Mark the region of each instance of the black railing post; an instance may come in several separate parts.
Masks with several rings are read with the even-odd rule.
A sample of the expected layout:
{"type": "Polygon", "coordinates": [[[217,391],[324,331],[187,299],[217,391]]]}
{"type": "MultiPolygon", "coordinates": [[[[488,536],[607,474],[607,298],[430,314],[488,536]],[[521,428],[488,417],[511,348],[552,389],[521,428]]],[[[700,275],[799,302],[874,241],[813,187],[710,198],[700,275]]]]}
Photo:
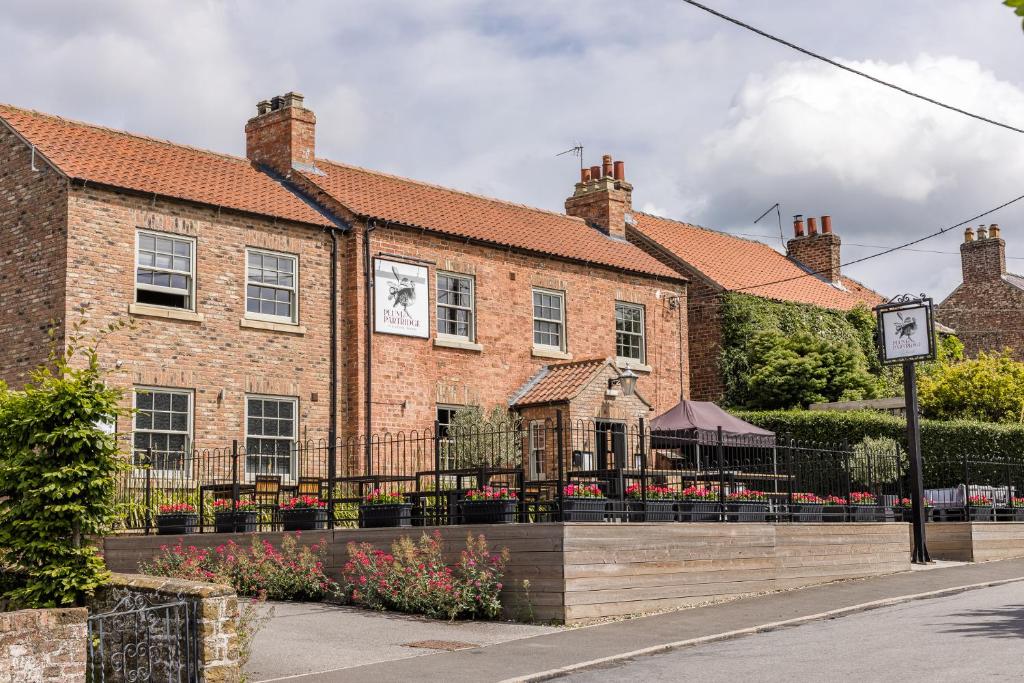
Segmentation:
{"type": "Polygon", "coordinates": [[[971,521],[970,496],[970,480],[969,461],[967,452],[965,451],[963,455],[964,485],[964,513],[963,520],[968,522],[971,521]]]}
{"type": "Polygon", "coordinates": [[[645,420],[641,417],[639,420],[639,437],[641,484],[641,497],[643,513],[640,521],[647,521],[646,517],[647,505],[647,461],[645,443],[645,420]]]}
{"type": "Polygon", "coordinates": [[[1006,483],[1006,507],[1011,510],[1011,519],[1013,519],[1012,513],[1013,507],[1013,495],[1011,489],[1011,471],[1008,459],[1004,464],[1006,483]]]}
{"type": "Polygon", "coordinates": [[[145,475],[145,489],[144,494],[145,516],[145,534],[149,536],[152,523],[152,495],[151,472],[153,459],[152,458],[152,448],[146,450],[145,475]]]}
{"type": "MultiPolygon", "coordinates": [[[[435,492],[434,515],[434,524],[440,526],[441,522],[442,509],[441,500],[441,441],[439,433],[440,425],[439,421],[435,419],[434,424],[434,428],[432,436],[433,440],[434,462],[434,484],[435,492]]],[[[427,507],[425,504],[423,507],[425,513],[427,507]]],[[[423,524],[426,525],[425,519],[423,524]]]]}
{"type": "Polygon", "coordinates": [[[239,471],[238,464],[239,453],[238,448],[238,442],[236,438],[232,443],[232,506],[231,510],[232,528],[232,532],[237,532],[238,504],[240,496],[239,471]]]}
{"type": "Polygon", "coordinates": [[[844,463],[846,499],[845,514],[844,522],[849,522],[851,510],[853,506],[852,495],[852,483],[850,459],[850,454],[846,440],[844,439],[840,446],[843,455],[844,463]]]}
{"type": "Polygon", "coordinates": [[[557,520],[560,522],[564,521],[563,509],[564,503],[564,452],[562,412],[559,409],[556,413],[556,443],[557,451],[556,455],[557,465],[557,490],[558,514],[557,520]]]}
{"type": "Polygon", "coordinates": [[[786,467],[787,491],[787,510],[791,522],[794,521],[793,512],[793,485],[794,475],[793,471],[792,442],[791,438],[783,438],[786,467]]]}
{"type": "Polygon", "coordinates": [[[725,513],[725,495],[724,491],[725,485],[724,464],[723,466],[724,454],[723,433],[721,425],[717,429],[716,455],[719,478],[719,511],[722,520],[729,521],[729,517],[725,513]]]}
{"type": "Polygon", "coordinates": [[[332,435],[329,436],[328,453],[328,470],[327,477],[328,489],[327,493],[328,501],[328,529],[334,529],[336,524],[335,498],[335,484],[337,477],[337,462],[336,458],[337,448],[337,438],[332,435]]]}

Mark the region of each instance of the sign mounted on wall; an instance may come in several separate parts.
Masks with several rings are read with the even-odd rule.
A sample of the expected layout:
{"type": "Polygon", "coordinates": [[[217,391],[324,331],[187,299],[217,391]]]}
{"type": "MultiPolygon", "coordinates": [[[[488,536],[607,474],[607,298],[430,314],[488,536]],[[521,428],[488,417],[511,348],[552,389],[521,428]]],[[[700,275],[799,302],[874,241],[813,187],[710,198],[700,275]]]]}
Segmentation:
{"type": "Polygon", "coordinates": [[[885,364],[896,364],[910,361],[935,360],[935,350],[932,311],[932,300],[926,297],[914,298],[904,295],[876,308],[879,337],[879,350],[881,361],[885,364]]]}
{"type": "Polygon", "coordinates": [[[374,288],[375,292],[374,325],[375,332],[425,338],[429,338],[430,334],[428,270],[426,266],[410,264],[376,257],[374,268],[374,288]]]}

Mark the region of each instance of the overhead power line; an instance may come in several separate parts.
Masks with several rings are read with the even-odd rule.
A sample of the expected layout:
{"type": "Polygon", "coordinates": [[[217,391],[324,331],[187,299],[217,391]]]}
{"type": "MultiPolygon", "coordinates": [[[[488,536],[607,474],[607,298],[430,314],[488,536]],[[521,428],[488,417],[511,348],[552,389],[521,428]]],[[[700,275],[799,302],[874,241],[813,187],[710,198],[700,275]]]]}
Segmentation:
{"type": "MultiPolygon", "coordinates": [[[[960,251],[906,248],[905,251],[920,253],[925,253],[951,255],[960,255],[960,251]]],[[[755,238],[774,239],[774,235],[759,233],[733,232],[729,232],[725,234],[737,236],[755,238]]],[[[882,249],[886,249],[893,245],[866,244],[864,243],[851,242],[844,240],[843,244],[847,246],[882,249]]],[[[1012,256],[1007,255],[1005,258],[1015,260],[1024,260],[1024,257],[1012,256]]]]}
{"type": "Polygon", "coordinates": [[[681,0],[686,3],[733,24],[750,31],[789,48],[840,69],[902,93],[937,106],[1005,129],[1024,134],[1024,129],[985,117],[945,103],[886,81],[843,64],[752,26],[742,21],[713,9],[693,0],[681,0]]]}

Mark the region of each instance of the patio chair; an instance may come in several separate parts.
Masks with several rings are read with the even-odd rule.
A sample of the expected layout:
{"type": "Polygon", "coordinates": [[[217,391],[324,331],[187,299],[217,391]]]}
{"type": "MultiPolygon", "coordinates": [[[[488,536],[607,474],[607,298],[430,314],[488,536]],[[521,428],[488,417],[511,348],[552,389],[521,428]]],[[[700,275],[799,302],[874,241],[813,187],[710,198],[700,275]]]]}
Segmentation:
{"type": "Polygon", "coordinates": [[[253,498],[261,512],[265,510],[269,511],[271,522],[271,530],[274,530],[277,522],[277,511],[280,505],[281,487],[282,478],[278,475],[262,475],[256,474],[254,480],[254,487],[253,498]]]}
{"type": "Polygon", "coordinates": [[[302,496],[314,496],[319,498],[323,498],[322,492],[324,484],[324,480],[318,477],[305,477],[299,476],[297,483],[297,495],[302,496]]]}

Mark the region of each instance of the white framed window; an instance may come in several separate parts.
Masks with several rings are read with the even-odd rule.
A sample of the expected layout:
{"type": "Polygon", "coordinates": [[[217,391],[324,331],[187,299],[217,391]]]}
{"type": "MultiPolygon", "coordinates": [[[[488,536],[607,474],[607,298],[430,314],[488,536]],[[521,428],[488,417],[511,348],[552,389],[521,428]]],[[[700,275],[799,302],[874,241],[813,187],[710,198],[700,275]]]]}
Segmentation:
{"type": "Polygon", "coordinates": [[[534,346],[548,348],[562,351],[566,351],[564,293],[555,291],[535,288],[533,292],[533,310],[534,346]]]}
{"type": "Polygon", "coordinates": [[[616,342],[616,356],[621,359],[634,360],[641,364],[645,363],[645,322],[644,307],[641,305],[623,302],[616,302],[615,307],[616,342]]]}
{"type": "Polygon", "coordinates": [[[153,387],[135,387],[133,394],[133,406],[135,410],[133,420],[132,463],[137,466],[144,465],[146,456],[150,456],[150,469],[158,471],[180,473],[187,476],[192,437],[193,419],[193,394],[191,390],[172,389],[153,387]]]}
{"type": "Polygon", "coordinates": [[[294,454],[296,442],[298,404],[297,399],[288,397],[260,396],[246,395],[246,442],[245,472],[250,475],[261,474],[280,475],[285,478],[292,478],[294,474],[294,454]]]}
{"type": "Polygon", "coordinates": [[[250,248],[246,250],[246,318],[275,322],[298,323],[298,257],[292,255],[250,248]]]}
{"type": "Polygon", "coordinates": [[[475,341],[475,284],[472,276],[444,272],[437,272],[437,334],[468,340],[475,341]]]}
{"type": "Polygon", "coordinates": [[[451,470],[457,466],[457,457],[455,440],[451,433],[452,422],[455,415],[463,407],[448,405],[438,405],[436,410],[437,430],[436,436],[440,441],[439,445],[442,470],[451,470]]]}
{"type": "Polygon", "coordinates": [[[135,295],[136,303],[189,310],[194,310],[195,252],[195,239],[188,237],[143,231],[137,232],[135,295]]]}
{"type": "Polygon", "coordinates": [[[528,471],[527,475],[530,480],[542,479],[544,476],[543,470],[544,458],[546,451],[546,423],[542,420],[534,420],[529,423],[529,433],[528,437],[529,443],[528,471]]]}

